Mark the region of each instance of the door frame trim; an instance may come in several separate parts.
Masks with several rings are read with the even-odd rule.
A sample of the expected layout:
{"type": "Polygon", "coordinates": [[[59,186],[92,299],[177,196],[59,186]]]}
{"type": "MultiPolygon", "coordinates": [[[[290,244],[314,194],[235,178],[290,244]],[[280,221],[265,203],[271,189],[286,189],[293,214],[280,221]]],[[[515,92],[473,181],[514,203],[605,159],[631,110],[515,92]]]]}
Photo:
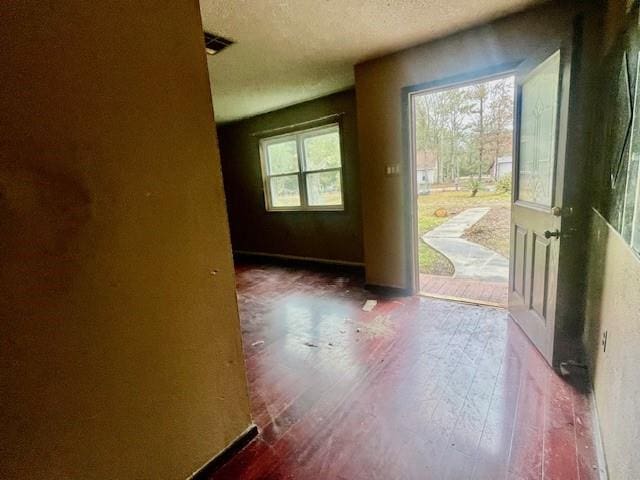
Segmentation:
{"type": "Polygon", "coordinates": [[[417,215],[417,206],[414,201],[417,195],[416,179],[414,173],[416,169],[414,151],[415,135],[413,123],[413,106],[412,97],[426,92],[444,90],[513,75],[525,59],[493,65],[482,69],[474,70],[429,81],[401,88],[403,155],[401,165],[403,192],[403,229],[405,236],[405,266],[406,276],[405,283],[409,291],[413,294],[417,294],[420,289],[418,260],[417,215]]]}

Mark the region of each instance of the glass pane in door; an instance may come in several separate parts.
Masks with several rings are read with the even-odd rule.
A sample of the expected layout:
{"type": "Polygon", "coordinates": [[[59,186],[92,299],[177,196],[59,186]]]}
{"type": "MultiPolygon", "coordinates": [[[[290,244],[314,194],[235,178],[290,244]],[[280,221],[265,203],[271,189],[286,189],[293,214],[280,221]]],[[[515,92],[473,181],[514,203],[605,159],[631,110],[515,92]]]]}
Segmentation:
{"type": "Polygon", "coordinates": [[[518,199],[524,201],[548,207],[552,206],[553,196],[553,182],[556,154],[556,133],[557,111],[560,63],[560,53],[556,52],[533,71],[522,85],[521,97],[519,153],[518,188],[518,199]]]}

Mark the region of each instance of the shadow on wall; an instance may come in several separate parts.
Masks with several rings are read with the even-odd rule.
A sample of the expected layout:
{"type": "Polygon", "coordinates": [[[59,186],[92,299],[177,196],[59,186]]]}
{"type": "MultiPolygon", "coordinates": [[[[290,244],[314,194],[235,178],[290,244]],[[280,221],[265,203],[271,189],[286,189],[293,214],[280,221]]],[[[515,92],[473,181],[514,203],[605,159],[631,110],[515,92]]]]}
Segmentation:
{"type": "Polygon", "coordinates": [[[595,211],[589,229],[588,266],[585,315],[585,325],[583,337],[585,348],[589,355],[590,373],[591,379],[595,378],[601,349],[600,340],[602,336],[602,319],[603,294],[605,285],[608,236],[608,225],[595,211]]]}
{"type": "Polygon", "coordinates": [[[0,276],[4,277],[1,284],[14,286],[3,295],[10,305],[23,303],[19,300],[36,299],[65,291],[80,267],[79,251],[81,232],[91,217],[91,198],[88,190],[71,174],[53,170],[47,161],[39,157],[38,162],[3,162],[0,166],[0,217],[2,221],[0,236],[0,276]],[[11,261],[5,257],[11,255],[11,261]]]}

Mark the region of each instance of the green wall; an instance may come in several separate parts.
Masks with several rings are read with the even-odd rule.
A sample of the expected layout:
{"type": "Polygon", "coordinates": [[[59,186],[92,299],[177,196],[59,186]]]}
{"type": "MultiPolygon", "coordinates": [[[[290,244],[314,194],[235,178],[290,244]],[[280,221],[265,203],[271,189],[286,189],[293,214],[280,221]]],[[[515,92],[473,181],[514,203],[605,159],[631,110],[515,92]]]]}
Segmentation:
{"type": "Polygon", "coordinates": [[[287,255],[359,263],[363,261],[362,231],[355,95],[354,90],[348,90],[287,108],[218,127],[224,182],[234,251],[287,255]],[[317,119],[334,114],[341,114],[344,194],[345,211],[325,212],[320,211],[304,212],[266,212],[261,173],[259,146],[259,133],[317,119]]]}

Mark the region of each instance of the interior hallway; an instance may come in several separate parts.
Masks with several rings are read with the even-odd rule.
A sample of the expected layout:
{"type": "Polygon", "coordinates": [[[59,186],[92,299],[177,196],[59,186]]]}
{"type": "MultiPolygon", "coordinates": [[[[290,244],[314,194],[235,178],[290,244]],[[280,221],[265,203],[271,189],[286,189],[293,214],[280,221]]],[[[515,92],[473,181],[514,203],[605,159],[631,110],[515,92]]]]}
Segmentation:
{"type": "Polygon", "coordinates": [[[374,311],[364,312],[361,307],[366,298],[377,298],[363,288],[363,280],[358,274],[243,263],[236,267],[239,305],[253,419],[260,429],[260,436],[213,475],[211,479],[297,478],[358,479],[457,479],[540,478],[570,480],[598,478],[589,398],[555,374],[504,311],[418,297],[380,299],[374,311]]]}

